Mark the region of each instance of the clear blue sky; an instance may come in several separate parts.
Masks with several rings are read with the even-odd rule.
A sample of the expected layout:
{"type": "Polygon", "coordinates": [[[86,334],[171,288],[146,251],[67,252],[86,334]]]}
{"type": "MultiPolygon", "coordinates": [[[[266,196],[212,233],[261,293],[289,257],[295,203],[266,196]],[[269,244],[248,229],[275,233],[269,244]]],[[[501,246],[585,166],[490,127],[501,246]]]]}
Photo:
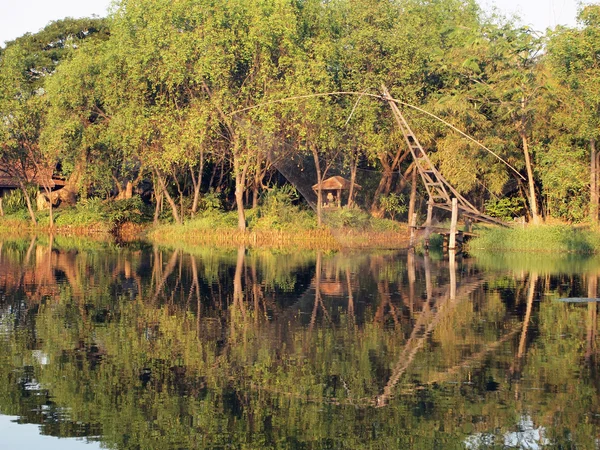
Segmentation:
{"type": "MultiPolygon", "coordinates": [[[[5,41],[14,39],[28,32],[37,32],[51,21],[61,19],[68,16],[78,18],[92,15],[105,16],[112,0],[0,0],[0,45],[4,45],[5,41]]],[[[577,8],[579,0],[477,0],[487,9],[494,5],[507,16],[517,12],[522,18],[524,23],[530,25],[535,29],[541,31],[559,24],[574,25],[577,8]]]]}

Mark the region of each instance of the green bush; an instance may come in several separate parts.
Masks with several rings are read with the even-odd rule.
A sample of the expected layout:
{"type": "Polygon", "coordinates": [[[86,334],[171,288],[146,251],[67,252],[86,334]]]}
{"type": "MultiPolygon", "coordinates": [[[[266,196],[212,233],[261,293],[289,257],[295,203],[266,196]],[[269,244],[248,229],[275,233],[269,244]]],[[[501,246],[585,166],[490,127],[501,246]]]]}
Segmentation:
{"type": "Polygon", "coordinates": [[[491,199],[485,202],[485,212],[490,216],[506,221],[510,221],[514,218],[525,214],[526,201],[521,197],[514,197],[512,198],[491,199]]]}
{"type": "Polygon", "coordinates": [[[288,184],[281,186],[275,186],[268,189],[263,193],[261,200],[263,210],[269,213],[276,213],[285,208],[292,206],[294,202],[298,200],[299,195],[295,187],[288,184]]]}
{"type": "Polygon", "coordinates": [[[215,191],[211,188],[207,193],[203,195],[200,201],[200,209],[207,211],[217,210],[222,209],[223,205],[221,193],[215,191]]]}
{"type": "Polygon", "coordinates": [[[364,230],[370,227],[371,223],[371,215],[365,211],[358,208],[341,208],[339,209],[323,211],[324,215],[324,221],[327,226],[333,229],[342,228],[350,228],[364,230]]]}
{"type": "MultiPolygon", "coordinates": [[[[10,215],[18,212],[22,210],[27,210],[27,206],[25,197],[21,189],[15,189],[3,197],[3,207],[5,214],[10,215]]],[[[34,208],[35,208],[35,204],[37,195],[39,191],[37,187],[33,186],[27,188],[28,192],[34,208]]]]}
{"type": "Polygon", "coordinates": [[[145,204],[140,196],[135,196],[130,199],[111,201],[102,205],[101,209],[105,214],[109,222],[116,224],[127,222],[130,222],[138,224],[145,222],[151,221],[153,217],[153,212],[151,207],[145,204]]]}
{"type": "Polygon", "coordinates": [[[381,206],[385,212],[390,216],[394,221],[397,214],[401,214],[407,211],[407,208],[405,204],[405,198],[403,194],[389,193],[391,194],[381,196],[379,200],[381,206]]]}

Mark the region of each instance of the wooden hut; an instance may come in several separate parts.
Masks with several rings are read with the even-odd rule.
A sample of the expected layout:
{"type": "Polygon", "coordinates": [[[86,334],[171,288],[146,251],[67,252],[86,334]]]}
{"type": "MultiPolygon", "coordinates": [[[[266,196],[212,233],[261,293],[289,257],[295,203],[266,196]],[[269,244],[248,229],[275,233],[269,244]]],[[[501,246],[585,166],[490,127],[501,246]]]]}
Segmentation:
{"type": "MultiPolygon", "coordinates": [[[[350,181],[340,176],[334,176],[322,181],[320,185],[318,183],[312,186],[313,191],[318,192],[319,188],[322,190],[323,207],[336,207],[338,208],[342,206],[342,195],[343,191],[349,191],[352,185],[350,181]]],[[[360,185],[354,183],[354,189],[361,189],[360,185]]]]}
{"type": "MultiPolygon", "coordinates": [[[[64,178],[58,177],[53,175],[50,170],[46,170],[37,173],[31,169],[27,173],[27,181],[40,185],[40,188],[46,186],[53,190],[63,187],[66,183],[64,178]]],[[[16,189],[20,187],[18,178],[10,168],[0,165],[0,197],[4,194],[16,189]]]]}

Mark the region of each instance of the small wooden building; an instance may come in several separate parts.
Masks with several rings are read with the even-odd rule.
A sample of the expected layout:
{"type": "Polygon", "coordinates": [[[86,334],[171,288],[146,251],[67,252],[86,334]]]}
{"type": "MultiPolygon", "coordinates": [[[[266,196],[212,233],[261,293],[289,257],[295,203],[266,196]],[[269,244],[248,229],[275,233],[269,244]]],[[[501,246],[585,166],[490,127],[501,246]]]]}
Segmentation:
{"type": "MultiPolygon", "coordinates": [[[[319,186],[321,187],[323,202],[323,207],[341,207],[343,202],[342,199],[342,193],[345,191],[350,191],[352,184],[350,181],[340,176],[334,176],[322,181],[320,185],[318,183],[312,186],[313,191],[318,192],[319,186]]],[[[354,189],[361,189],[360,185],[354,183],[354,189]]],[[[349,201],[346,198],[346,203],[349,201]]]]}
{"type": "MultiPolygon", "coordinates": [[[[42,173],[35,173],[32,171],[28,175],[29,181],[40,185],[40,190],[45,185],[54,190],[62,187],[66,184],[64,178],[60,178],[52,175],[49,170],[42,173]]],[[[19,182],[17,178],[11,175],[11,170],[4,170],[0,165],[0,197],[11,191],[19,188],[19,182]]]]}

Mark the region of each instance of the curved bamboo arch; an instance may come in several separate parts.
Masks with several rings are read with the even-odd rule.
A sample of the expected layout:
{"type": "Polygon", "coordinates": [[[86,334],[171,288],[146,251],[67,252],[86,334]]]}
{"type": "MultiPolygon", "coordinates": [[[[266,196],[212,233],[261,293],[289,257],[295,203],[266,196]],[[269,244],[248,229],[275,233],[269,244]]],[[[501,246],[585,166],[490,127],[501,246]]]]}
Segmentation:
{"type": "Polygon", "coordinates": [[[301,100],[318,97],[323,97],[340,95],[359,96],[358,100],[354,106],[348,120],[354,112],[361,98],[365,96],[385,101],[390,101],[395,103],[415,110],[439,121],[461,135],[474,143],[491,154],[504,164],[523,180],[526,180],[520,172],[504,159],[492,150],[447,121],[432,113],[422,108],[385,95],[366,92],[346,91],[333,91],[331,92],[307,94],[282,98],[261,103],[248,107],[233,111],[228,115],[233,116],[248,111],[272,104],[282,103],[290,101],[301,100]]]}

